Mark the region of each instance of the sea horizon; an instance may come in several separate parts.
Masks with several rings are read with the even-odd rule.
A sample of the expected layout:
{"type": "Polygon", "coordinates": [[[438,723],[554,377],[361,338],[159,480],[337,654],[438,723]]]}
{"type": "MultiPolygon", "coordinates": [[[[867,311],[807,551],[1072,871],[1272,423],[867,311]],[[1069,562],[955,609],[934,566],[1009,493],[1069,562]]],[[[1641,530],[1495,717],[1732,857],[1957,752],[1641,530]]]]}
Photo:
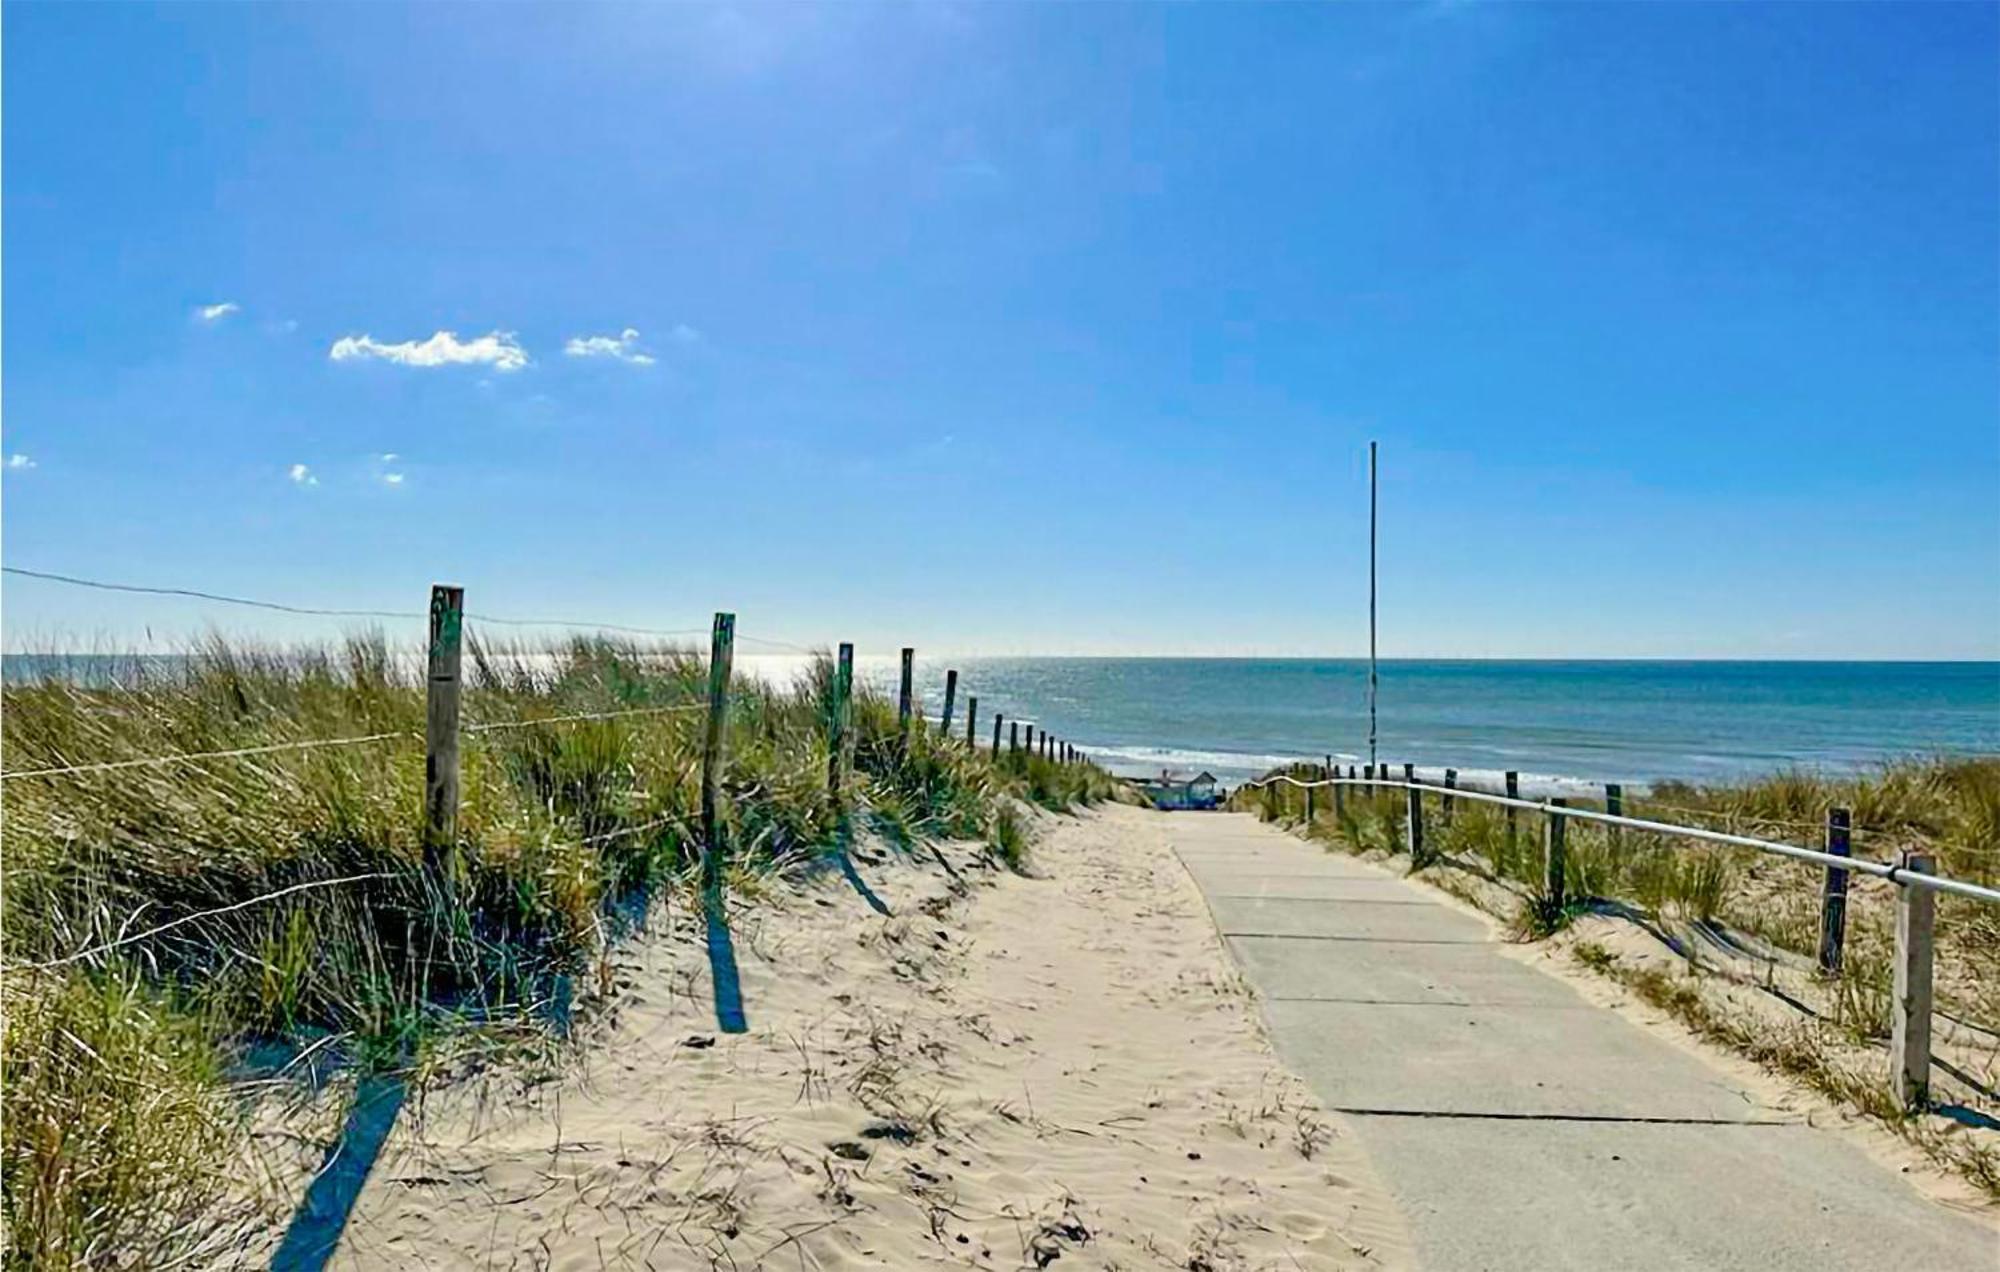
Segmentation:
{"type": "MultiPolygon", "coordinates": [[[[1616,780],[1640,788],[1661,782],[1722,783],[1794,768],[1846,774],[1902,758],[2000,754],[2000,660],[1394,658],[1377,661],[1376,759],[1437,774],[1453,766],[1465,782],[1482,783],[1509,769],[1548,789],[1616,780]]],[[[1364,763],[1368,760],[1367,658],[1049,655],[926,656],[919,650],[914,681],[921,711],[935,721],[942,711],[946,671],[959,672],[953,729],[963,732],[969,697],[980,699],[975,741],[990,746],[993,715],[1053,733],[1123,776],[1208,771],[1231,784],[1294,761],[1364,763]]],[[[119,664],[168,668],[185,655],[4,654],[0,666],[10,685],[46,676],[109,677],[119,664]]],[[[813,655],[746,653],[737,658],[741,671],[775,682],[787,682],[810,665],[813,655]]],[[[861,683],[891,695],[896,689],[898,655],[861,653],[856,664],[861,683]]]]}

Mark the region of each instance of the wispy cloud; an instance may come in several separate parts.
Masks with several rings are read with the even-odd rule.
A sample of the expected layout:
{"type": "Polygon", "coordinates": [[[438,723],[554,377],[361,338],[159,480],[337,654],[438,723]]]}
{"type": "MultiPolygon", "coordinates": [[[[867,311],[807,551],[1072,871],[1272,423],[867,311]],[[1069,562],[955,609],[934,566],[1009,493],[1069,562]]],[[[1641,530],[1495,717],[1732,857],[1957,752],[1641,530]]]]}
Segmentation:
{"type": "MultiPolygon", "coordinates": [[[[570,357],[587,358],[605,357],[639,366],[650,366],[656,361],[654,356],[639,349],[638,344],[640,334],[636,329],[626,328],[617,336],[581,336],[569,338],[565,346],[565,354],[570,357]]],[[[674,334],[677,340],[683,327],[677,327],[674,334]]]]}
{"type": "Polygon", "coordinates": [[[195,316],[200,322],[212,325],[240,312],[242,308],[236,302],[224,301],[218,303],[196,307],[195,316]]]}
{"type": "Polygon", "coordinates": [[[318,486],[318,479],[311,471],[308,465],[301,463],[294,463],[289,468],[288,475],[291,482],[296,485],[304,487],[318,486]]]}
{"type": "Polygon", "coordinates": [[[405,484],[406,473],[397,467],[402,456],[395,452],[383,452],[373,456],[374,479],[381,484],[392,489],[399,488],[405,484]]]}
{"type": "Polygon", "coordinates": [[[393,487],[402,485],[405,480],[405,474],[401,472],[384,472],[379,479],[386,485],[393,487]]]}
{"type": "Polygon", "coordinates": [[[5,469],[16,471],[32,469],[37,466],[36,461],[23,453],[13,453],[6,458],[5,463],[5,469]]]}
{"type": "Polygon", "coordinates": [[[682,344],[693,344],[701,342],[703,338],[702,333],[697,329],[684,323],[676,324],[670,333],[670,337],[674,342],[682,344]]]}
{"type": "Polygon", "coordinates": [[[366,334],[339,338],[331,347],[329,357],[336,362],[373,358],[407,366],[425,368],[470,364],[489,365],[500,372],[514,372],[528,365],[530,357],[512,333],[496,331],[462,342],[454,332],[441,330],[427,340],[390,343],[378,341],[366,334]]]}

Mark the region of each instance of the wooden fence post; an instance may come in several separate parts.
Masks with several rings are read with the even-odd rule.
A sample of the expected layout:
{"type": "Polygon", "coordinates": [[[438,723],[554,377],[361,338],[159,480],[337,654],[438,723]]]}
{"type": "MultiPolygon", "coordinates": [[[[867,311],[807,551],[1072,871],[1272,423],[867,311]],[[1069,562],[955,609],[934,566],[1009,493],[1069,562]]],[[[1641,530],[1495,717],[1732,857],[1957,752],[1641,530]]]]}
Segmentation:
{"type": "Polygon", "coordinates": [[[1446,793],[1441,797],[1440,825],[1450,825],[1454,810],[1454,797],[1450,792],[1455,789],[1457,781],[1457,770],[1448,767],[1444,773],[1443,787],[1446,793]]]}
{"type": "MultiPolygon", "coordinates": [[[[1825,870],[1818,955],[1819,971],[1828,976],[1838,975],[1842,967],[1844,951],[1845,916],[1849,871],[1829,865],[1825,870]]],[[[1829,854],[1845,858],[1851,855],[1850,834],[1850,809],[1830,807],[1826,816],[1825,850],[1829,854]]]]}
{"type": "MultiPolygon", "coordinates": [[[[1506,807],[1505,832],[1505,840],[1507,859],[1511,863],[1516,846],[1517,832],[1517,809],[1510,805],[1506,807]]],[[[1510,770],[1504,773],[1504,793],[1508,799],[1519,799],[1519,772],[1510,770]]]]}
{"type": "Polygon", "coordinates": [[[1304,814],[1306,827],[1309,831],[1315,818],[1315,790],[1311,785],[1307,785],[1304,790],[1305,800],[1304,814]]]}
{"type": "Polygon", "coordinates": [[[1002,727],[1005,718],[1003,714],[996,712],[993,719],[993,733],[991,753],[991,758],[996,761],[1000,754],[1002,727]]]}
{"type": "Polygon", "coordinates": [[[1406,834],[1407,847],[1411,860],[1411,870],[1423,867],[1424,842],[1421,792],[1413,786],[1405,791],[1407,799],[1406,834]]]}
{"type": "Polygon", "coordinates": [[[1567,800],[1553,797],[1548,802],[1552,811],[1546,814],[1544,852],[1544,893],[1551,917],[1559,915],[1565,903],[1566,851],[1565,839],[1566,819],[1558,810],[1566,808],[1567,800]]]}
{"type": "Polygon", "coordinates": [[[1403,766],[1403,774],[1402,779],[1405,783],[1414,784],[1417,782],[1414,763],[1405,763],[1403,766]]]}
{"type": "Polygon", "coordinates": [[[948,669],[945,687],[943,709],[941,718],[940,735],[949,738],[954,710],[958,673],[955,669],[948,669]]]}
{"type": "Polygon", "coordinates": [[[903,647],[900,653],[899,728],[906,733],[909,729],[913,705],[913,675],[914,647],[903,647]]]}
{"type": "Polygon", "coordinates": [[[836,817],[840,815],[849,720],[853,665],[853,644],[843,642],[838,646],[837,663],[831,687],[832,701],[830,705],[828,789],[836,817]]]}
{"type": "Polygon", "coordinates": [[[1017,754],[1020,749],[1020,723],[1016,721],[1010,721],[1008,727],[1008,749],[1010,754],[1017,754]]]}
{"type": "Polygon", "coordinates": [[[425,818],[423,844],[425,865],[432,878],[441,882],[449,894],[455,892],[459,871],[457,829],[460,783],[459,747],[460,681],[464,589],[456,586],[433,585],[429,608],[426,713],[425,818]]]}
{"type": "Polygon", "coordinates": [[[966,723],[967,731],[967,745],[969,750],[976,748],[976,737],[978,696],[968,694],[966,723]]]}
{"type": "MultiPolygon", "coordinates": [[[[1897,1097],[1907,1110],[1918,1111],[1928,1106],[1933,994],[1933,954],[1936,895],[1930,888],[1906,885],[1899,880],[1895,933],[1895,958],[1892,1039],[1897,1097]]],[[[1926,874],[1934,873],[1934,858],[1928,853],[1905,850],[1899,860],[1899,873],[1926,874]]]]}
{"type": "Polygon", "coordinates": [[[721,848],[719,818],[719,784],[726,761],[726,727],[729,683],[733,658],[733,638],[735,615],[719,611],[714,618],[709,676],[708,710],[704,740],[701,797],[703,835],[703,883],[712,896],[721,884],[721,848]]]}
{"type": "MultiPolygon", "coordinates": [[[[1606,814],[1613,816],[1623,816],[1622,784],[1609,783],[1604,786],[1606,814]]],[[[1614,852],[1622,846],[1622,828],[1615,825],[1607,825],[1609,846],[1614,852]]]]}

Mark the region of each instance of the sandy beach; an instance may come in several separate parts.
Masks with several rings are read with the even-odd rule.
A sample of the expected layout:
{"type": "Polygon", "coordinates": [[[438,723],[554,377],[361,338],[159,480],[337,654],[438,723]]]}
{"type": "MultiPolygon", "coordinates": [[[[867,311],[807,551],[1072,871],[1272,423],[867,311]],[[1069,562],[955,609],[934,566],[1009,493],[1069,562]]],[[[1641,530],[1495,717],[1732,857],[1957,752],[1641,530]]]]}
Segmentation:
{"type": "Polygon", "coordinates": [[[1156,816],[1113,806],[1071,818],[1039,817],[1031,878],[996,868],[975,844],[945,846],[962,884],[939,868],[867,852],[860,868],[896,914],[877,917],[837,874],[769,892],[734,913],[750,1033],[717,1033],[697,916],[673,906],[613,954],[615,993],[562,1077],[528,1086],[504,1068],[412,1098],[363,1190],[331,1266],[586,1268],[1132,1267],[1305,1269],[1407,1266],[1404,1227],[1343,1125],[1276,1061],[1249,997],[1156,816]]]}

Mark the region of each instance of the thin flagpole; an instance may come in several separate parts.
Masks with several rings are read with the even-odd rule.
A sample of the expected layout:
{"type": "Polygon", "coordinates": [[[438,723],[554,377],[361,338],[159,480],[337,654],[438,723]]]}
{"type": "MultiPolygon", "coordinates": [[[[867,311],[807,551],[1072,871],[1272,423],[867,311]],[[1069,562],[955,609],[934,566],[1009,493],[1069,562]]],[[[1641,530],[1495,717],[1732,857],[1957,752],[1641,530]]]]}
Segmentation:
{"type": "Polygon", "coordinates": [[[1377,634],[1376,630],[1377,598],[1376,594],[1377,582],[1376,548],[1377,540],[1377,443],[1371,440],[1369,449],[1370,501],[1369,619],[1370,637],[1368,754],[1370,766],[1375,765],[1377,760],[1377,634]]]}

